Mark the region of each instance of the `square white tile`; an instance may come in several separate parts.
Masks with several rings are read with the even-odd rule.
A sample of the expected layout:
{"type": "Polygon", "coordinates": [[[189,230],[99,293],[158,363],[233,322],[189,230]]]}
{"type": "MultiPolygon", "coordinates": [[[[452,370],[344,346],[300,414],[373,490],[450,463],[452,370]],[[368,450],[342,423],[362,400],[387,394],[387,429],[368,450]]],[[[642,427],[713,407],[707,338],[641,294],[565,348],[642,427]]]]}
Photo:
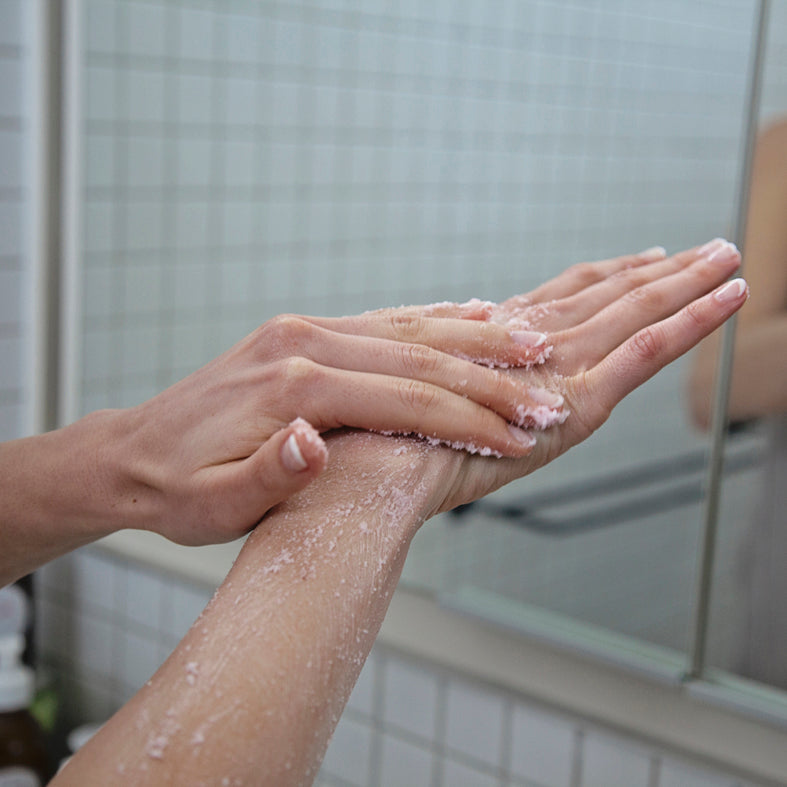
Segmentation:
{"type": "Polygon", "coordinates": [[[122,682],[126,690],[136,691],[145,684],[167,657],[167,651],[160,641],[158,635],[154,634],[150,637],[128,630],[122,630],[120,634],[121,650],[119,667],[117,676],[122,682]]]}
{"type": "Polygon", "coordinates": [[[344,716],[339,722],[325,756],[322,767],[322,773],[341,778],[344,782],[361,787],[366,787],[369,783],[371,772],[372,729],[367,725],[344,716]]]}
{"type": "Polygon", "coordinates": [[[379,781],[380,787],[428,787],[431,783],[432,774],[434,765],[432,752],[389,735],[383,736],[379,781]]]}
{"type": "Polygon", "coordinates": [[[378,682],[377,658],[373,650],[362,669],[347,703],[347,708],[370,716],[374,713],[375,705],[375,698],[378,682]]]}
{"type": "Polygon", "coordinates": [[[17,46],[21,44],[23,31],[22,20],[22,16],[23,4],[22,0],[7,0],[0,4],[0,43],[4,44],[17,46]]]}
{"type": "Polygon", "coordinates": [[[167,54],[166,27],[168,10],[166,4],[126,2],[125,10],[128,45],[128,52],[133,55],[140,56],[161,56],[167,54]]]}
{"type": "Polygon", "coordinates": [[[205,124],[210,122],[212,116],[211,108],[214,80],[208,75],[200,73],[196,74],[183,73],[177,75],[175,80],[176,100],[178,111],[178,117],[181,123],[192,124],[205,124]]]}
{"type": "Polygon", "coordinates": [[[430,742],[434,739],[437,711],[438,684],[436,674],[429,669],[401,660],[390,658],[384,662],[384,684],[383,717],[385,722],[420,736],[430,742]]]}
{"type": "MultiPolygon", "coordinates": [[[[22,316],[21,308],[22,288],[22,274],[14,270],[7,271],[0,269],[0,325],[14,325],[19,324],[22,316]]],[[[0,380],[4,379],[4,375],[0,374],[0,380]]]]}
{"type": "Polygon", "coordinates": [[[119,108],[117,104],[116,72],[110,68],[90,65],[86,70],[86,103],[85,112],[88,120],[113,120],[117,117],[119,108]]]}
{"type": "MultiPolygon", "coordinates": [[[[7,256],[20,255],[23,251],[22,228],[22,220],[24,204],[20,201],[2,201],[0,205],[0,255],[7,256]]],[[[0,145],[3,141],[1,133],[0,135],[0,145]]],[[[0,151],[0,157],[4,153],[0,151]]]]}
{"type": "Polygon", "coordinates": [[[448,685],[446,699],[446,744],[449,748],[494,766],[500,765],[502,750],[502,738],[505,708],[502,696],[472,684],[454,679],[448,685]]]}
{"type": "Polygon", "coordinates": [[[199,616],[202,611],[213,596],[213,591],[196,587],[186,583],[173,583],[168,590],[170,595],[172,620],[171,636],[179,640],[184,635],[199,616]]]}
{"type": "Polygon", "coordinates": [[[164,119],[165,105],[164,74],[155,72],[139,70],[129,70],[125,75],[127,95],[127,100],[123,108],[123,114],[126,120],[133,122],[148,123],[158,123],[164,119]]]}
{"type": "Polygon", "coordinates": [[[116,205],[108,201],[98,201],[88,200],[84,207],[85,224],[84,231],[84,251],[105,254],[113,250],[115,245],[114,228],[114,219],[117,209],[116,205]]]}
{"type": "Polygon", "coordinates": [[[501,781],[497,778],[487,773],[481,772],[466,765],[447,758],[443,765],[443,777],[442,784],[446,787],[501,787],[501,781]]]}
{"type": "Polygon", "coordinates": [[[731,777],[680,761],[665,757],[661,763],[658,783],[658,787],[737,787],[738,781],[731,777]]]}
{"type": "Polygon", "coordinates": [[[155,631],[165,631],[169,627],[165,625],[165,614],[164,609],[169,597],[168,586],[159,574],[137,569],[133,565],[123,570],[124,598],[124,605],[123,612],[128,619],[139,625],[155,631]]]}
{"type": "Polygon", "coordinates": [[[24,74],[21,61],[0,58],[0,116],[9,117],[20,116],[23,112],[23,91],[27,86],[23,78],[24,74]]]}
{"type": "Polygon", "coordinates": [[[130,136],[127,141],[127,167],[128,185],[132,187],[161,188],[164,183],[164,141],[161,137],[147,135],[149,136],[130,136]]]}
{"type": "Polygon", "coordinates": [[[183,58],[203,61],[213,59],[214,36],[217,26],[217,17],[212,11],[195,6],[184,5],[180,7],[176,24],[179,34],[179,55],[183,58]]]}
{"type": "Polygon", "coordinates": [[[71,655],[76,671],[89,678],[92,673],[105,678],[111,676],[115,669],[115,647],[114,640],[116,628],[112,622],[106,619],[99,618],[97,614],[86,609],[76,609],[71,619],[73,628],[73,651],[71,655]]]}
{"type": "Polygon", "coordinates": [[[86,44],[88,51],[109,53],[115,51],[117,45],[116,36],[116,13],[117,3],[104,0],[90,0],[86,5],[85,15],[86,23],[86,44]]]}
{"type": "Polygon", "coordinates": [[[646,750],[621,739],[590,731],[584,738],[582,748],[581,787],[649,787],[650,781],[651,757],[646,750]]]}
{"type": "Polygon", "coordinates": [[[0,390],[6,389],[13,390],[20,386],[22,368],[21,364],[22,352],[22,344],[21,339],[14,337],[0,337],[0,390]]]}
{"type": "Polygon", "coordinates": [[[123,570],[113,561],[88,548],[77,551],[73,555],[71,574],[71,588],[76,604],[88,610],[92,607],[103,609],[114,614],[122,614],[123,570]]]}
{"type": "MultiPolygon", "coordinates": [[[[175,152],[177,163],[177,180],[179,186],[207,186],[211,179],[211,158],[214,141],[203,137],[196,137],[182,136],[178,138],[175,152]]],[[[179,207],[187,197],[182,194],[177,201],[179,207]]]]}
{"type": "Polygon", "coordinates": [[[570,787],[572,777],[575,748],[575,732],[573,727],[568,721],[536,708],[519,704],[514,707],[512,722],[511,770],[514,775],[547,787],[570,787]]]}
{"type": "Polygon", "coordinates": [[[116,183],[115,168],[116,141],[112,136],[100,134],[87,134],[84,143],[85,169],[85,184],[88,189],[98,187],[108,188],[116,183]]]}

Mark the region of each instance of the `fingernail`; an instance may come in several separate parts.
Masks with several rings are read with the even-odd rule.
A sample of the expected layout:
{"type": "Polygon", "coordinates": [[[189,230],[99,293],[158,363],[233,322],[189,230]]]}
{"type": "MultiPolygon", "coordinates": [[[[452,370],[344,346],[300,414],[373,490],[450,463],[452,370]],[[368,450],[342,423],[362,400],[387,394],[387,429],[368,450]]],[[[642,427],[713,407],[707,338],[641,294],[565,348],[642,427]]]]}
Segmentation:
{"type": "Polygon", "coordinates": [[[528,394],[533,401],[539,404],[555,409],[561,407],[564,403],[564,397],[560,394],[542,388],[532,387],[528,387],[528,394]]]}
{"type": "Polygon", "coordinates": [[[714,294],[714,298],[719,302],[726,303],[739,299],[747,289],[747,284],[744,279],[740,278],[728,282],[720,287],[714,294]]]}
{"type": "Polygon", "coordinates": [[[527,431],[513,425],[509,424],[508,429],[513,438],[518,442],[527,447],[531,447],[535,445],[536,441],[535,437],[527,431]]]}
{"type": "Polygon", "coordinates": [[[281,449],[281,460],[284,466],[289,470],[293,472],[300,472],[306,469],[308,465],[301,452],[296,439],[295,434],[290,434],[281,449]]]}
{"type": "Polygon", "coordinates": [[[705,259],[709,261],[714,261],[718,263],[724,263],[732,261],[732,259],[738,257],[739,253],[737,247],[732,243],[726,242],[705,256],[705,259]]]}
{"type": "Polygon", "coordinates": [[[524,330],[516,330],[509,333],[514,342],[521,345],[531,347],[537,347],[543,345],[547,339],[547,335],[543,333],[539,332],[524,330]]]}
{"type": "Polygon", "coordinates": [[[697,254],[701,256],[707,255],[727,243],[726,239],[718,237],[697,248],[697,254]]]}
{"type": "Polygon", "coordinates": [[[636,256],[646,261],[656,261],[664,259],[667,255],[666,249],[661,246],[655,246],[639,252],[636,256]]]}

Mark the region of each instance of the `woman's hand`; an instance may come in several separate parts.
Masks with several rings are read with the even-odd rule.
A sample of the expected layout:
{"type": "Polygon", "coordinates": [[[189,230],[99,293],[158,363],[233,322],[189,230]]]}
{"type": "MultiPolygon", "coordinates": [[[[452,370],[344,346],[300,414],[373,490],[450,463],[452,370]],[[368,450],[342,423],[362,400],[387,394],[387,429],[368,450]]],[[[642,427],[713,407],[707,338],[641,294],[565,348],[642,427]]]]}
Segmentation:
{"type": "MultiPolygon", "coordinates": [[[[585,438],[602,423],[618,400],[716,327],[743,303],[746,287],[737,281],[706,295],[736,267],[739,256],[731,247],[719,245],[648,263],[637,256],[574,268],[528,296],[512,299],[484,316],[491,328],[547,329],[553,350],[545,364],[506,372],[515,384],[560,389],[570,414],[537,434],[534,452],[522,459],[485,458],[413,440],[346,430],[327,436],[332,458],[327,471],[309,488],[287,500],[249,537],[225,582],[183,642],[152,679],[68,764],[55,780],[58,785],[192,783],[199,778],[225,777],[235,783],[306,784],[312,781],[337,719],[379,628],[400,573],[411,538],[428,515],[477,497],[515,477],[532,471],[585,438]]],[[[456,313],[445,304],[440,312],[456,313]]]]}
{"type": "Polygon", "coordinates": [[[269,509],[310,483],[326,466],[326,450],[318,433],[346,426],[382,432],[414,433],[487,453],[521,458],[532,448],[532,438],[515,424],[517,413],[538,405],[548,393],[528,388],[497,370],[457,357],[480,358],[498,367],[528,366],[543,360],[545,335],[517,327],[507,328],[482,319],[489,306],[474,302],[453,309],[456,318],[427,317],[396,308],[335,320],[286,315],[272,319],[214,361],[152,399],[130,410],[98,412],[85,423],[110,434],[103,447],[104,467],[111,471],[112,514],[117,526],[151,529],[183,544],[199,544],[233,539],[251,530],[269,509]]]}
{"type": "Polygon", "coordinates": [[[742,280],[723,283],[740,266],[740,255],[734,246],[720,239],[665,259],[644,262],[642,256],[628,256],[602,262],[575,266],[527,295],[514,297],[494,309],[489,319],[510,329],[516,326],[547,333],[551,354],[544,364],[526,369],[510,369],[504,374],[523,384],[563,394],[567,419],[535,434],[535,449],[524,458],[493,460],[445,452],[446,475],[434,491],[434,512],[447,510],[485,495],[513,479],[531,473],[590,436],[606,420],[615,406],[629,393],[711,333],[744,304],[749,290],[742,280]]]}

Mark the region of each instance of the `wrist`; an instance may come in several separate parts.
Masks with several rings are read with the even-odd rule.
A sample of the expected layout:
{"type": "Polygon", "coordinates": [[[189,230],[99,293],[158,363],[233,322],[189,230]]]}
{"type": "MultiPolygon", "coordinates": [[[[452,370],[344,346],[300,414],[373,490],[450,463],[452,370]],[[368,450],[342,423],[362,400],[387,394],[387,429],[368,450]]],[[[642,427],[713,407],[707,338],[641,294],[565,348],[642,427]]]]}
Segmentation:
{"type": "Polygon", "coordinates": [[[109,414],[96,414],[65,428],[0,445],[0,516],[3,525],[0,541],[0,584],[4,584],[67,552],[92,542],[126,525],[115,513],[117,502],[113,489],[113,464],[109,457],[112,452],[112,430],[106,430],[105,421],[113,420],[109,414]]]}
{"type": "MultiPolygon", "coordinates": [[[[384,436],[368,432],[348,432],[329,440],[330,457],[328,469],[316,482],[328,497],[337,502],[343,497],[362,511],[374,512],[382,527],[395,527],[412,536],[424,522],[439,511],[444,500],[445,492],[455,478],[462,461],[463,453],[445,447],[430,445],[412,438],[384,436]]],[[[307,491],[307,496],[312,497],[313,484],[307,491]]]]}
{"type": "Polygon", "coordinates": [[[57,483],[47,484],[48,494],[41,500],[47,516],[54,516],[76,527],[82,528],[85,534],[98,538],[118,530],[138,526],[139,519],[134,512],[135,496],[131,471],[132,457],[129,450],[127,410],[102,410],[90,414],[63,428],[42,436],[48,441],[45,447],[50,458],[50,472],[57,483]]]}

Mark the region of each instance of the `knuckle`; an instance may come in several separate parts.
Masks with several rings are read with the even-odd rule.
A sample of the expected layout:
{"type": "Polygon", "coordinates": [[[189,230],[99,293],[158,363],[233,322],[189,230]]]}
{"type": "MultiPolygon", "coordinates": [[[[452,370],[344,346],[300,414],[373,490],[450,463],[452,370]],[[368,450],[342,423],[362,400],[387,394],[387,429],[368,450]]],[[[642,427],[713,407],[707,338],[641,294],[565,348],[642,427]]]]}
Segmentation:
{"type": "Polygon", "coordinates": [[[415,414],[417,418],[423,417],[435,403],[437,396],[437,392],[433,387],[421,382],[417,380],[405,380],[399,385],[398,392],[401,400],[405,406],[415,414]]]}
{"type": "Polygon", "coordinates": [[[406,341],[415,342],[419,338],[423,331],[423,318],[417,315],[399,312],[393,312],[389,317],[394,337],[402,341],[406,341]]]}
{"type": "Polygon", "coordinates": [[[296,314],[283,314],[275,317],[266,322],[261,328],[262,334],[261,339],[279,349],[289,349],[299,346],[312,334],[314,326],[306,320],[296,314]]]}
{"type": "Polygon", "coordinates": [[[513,392],[515,396],[521,394],[521,388],[520,384],[510,377],[495,369],[484,370],[484,380],[487,390],[492,395],[487,397],[488,400],[506,398],[513,392]]]}
{"type": "Polygon", "coordinates": [[[637,288],[648,284],[652,279],[648,273],[640,268],[626,268],[613,274],[610,279],[626,282],[629,286],[637,288]]]}
{"type": "Polygon", "coordinates": [[[665,304],[665,300],[663,294],[652,288],[643,285],[637,286],[624,295],[624,300],[641,308],[647,309],[653,312],[661,311],[665,304]]]}
{"type": "Polygon", "coordinates": [[[597,386],[591,386],[587,372],[583,372],[571,379],[571,391],[567,398],[581,404],[581,406],[571,406],[572,418],[583,439],[588,437],[601,427],[608,418],[612,407],[606,404],[605,398],[600,396],[597,386]]]}
{"type": "Polygon", "coordinates": [[[636,359],[645,363],[649,363],[655,360],[661,356],[665,348],[666,339],[663,333],[652,326],[650,326],[641,330],[632,337],[631,342],[632,350],[636,359]]]}
{"type": "Polygon", "coordinates": [[[312,386],[319,385],[321,375],[320,371],[321,367],[316,363],[305,357],[295,355],[286,358],[279,362],[278,376],[284,383],[285,389],[290,392],[299,391],[312,386]]]}
{"type": "Polygon", "coordinates": [[[574,264],[570,269],[570,274],[581,286],[586,287],[598,282],[603,278],[601,273],[593,263],[585,262],[574,264]]]}
{"type": "Polygon", "coordinates": [[[703,329],[707,322],[705,313],[700,302],[694,300],[685,307],[684,312],[687,319],[695,326],[703,329]]]}
{"type": "Polygon", "coordinates": [[[409,376],[419,377],[423,378],[436,370],[438,364],[435,353],[429,348],[423,345],[408,343],[399,343],[397,346],[400,361],[405,372],[409,376]]]}

